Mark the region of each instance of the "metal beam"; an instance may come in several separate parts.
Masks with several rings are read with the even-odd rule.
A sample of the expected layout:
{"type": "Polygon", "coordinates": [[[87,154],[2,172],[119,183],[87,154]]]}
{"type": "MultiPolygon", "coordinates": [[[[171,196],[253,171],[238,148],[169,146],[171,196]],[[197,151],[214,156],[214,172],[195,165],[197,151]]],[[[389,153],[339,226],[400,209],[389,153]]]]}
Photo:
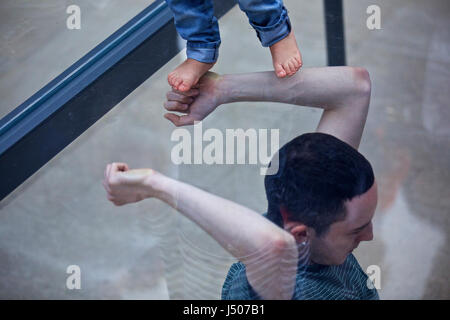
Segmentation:
{"type": "Polygon", "coordinates": [[[327,50],[328,62],[328,66],[342,66],[346,65],[345,35],[344,28],[343,5],[342,0],[324,0],[325,21],[326,31],[327,50]]]}

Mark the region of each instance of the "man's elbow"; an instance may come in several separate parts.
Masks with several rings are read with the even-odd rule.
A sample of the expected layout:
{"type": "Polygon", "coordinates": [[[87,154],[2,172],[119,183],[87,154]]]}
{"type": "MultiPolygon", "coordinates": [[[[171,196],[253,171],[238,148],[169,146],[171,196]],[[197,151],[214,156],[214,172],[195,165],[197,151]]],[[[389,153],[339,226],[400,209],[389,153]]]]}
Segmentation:
{"type": "Polygon", "coordinates": [[[366,98],[370,98],[371,92],[371,82],[370,75],[367,69],[359,67],[355,67],[354,69],[353,67],[353,74],[355,82],[355,87],[357,91],[358,95],[362,96],[366,98]]]}
{"type": "Polygon", "coordinates": [[[282,235],[278,235],[272,239],[271,244],[271,249],[270,251],[274,257],[275,256],[280,257],[286,254],[288,250],[291,250],[296,247],[296,245],[295,240],[293,236],[289,234],[284,234],[282,235]]]}

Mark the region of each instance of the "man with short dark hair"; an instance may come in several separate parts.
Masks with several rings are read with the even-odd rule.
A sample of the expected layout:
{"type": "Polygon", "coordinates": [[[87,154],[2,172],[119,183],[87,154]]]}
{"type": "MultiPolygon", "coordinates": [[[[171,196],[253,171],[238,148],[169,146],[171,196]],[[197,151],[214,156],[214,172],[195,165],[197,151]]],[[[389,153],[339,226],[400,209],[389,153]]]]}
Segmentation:
{"type": "MultiPolygon", "coordinates": [[[[360,241],[372,240],[372,227],[369,217],[374,213],[376,202],[376,187],[374,183],[374,176],[370,163],[356,150],[344,142],[330,135],[322,133],[308,133],[295,138],[281,148],[278,155],[279,167],[277,174],[265,176],[265,188],[268,201],[267,218],[291,233],[301,246],[299,250],[300,256],[293,299],[378,299],[377,291],[367,288],[367,275],[363,272],[351,251],[357,247],[360,241]],[[348,202],[365,194],[372,199],[366,202],[367,206],[355,210],[348,202]],[[351,220],[360,221],[352,226],[351,220]]],[[[246,269],[244,263],[238,262],[231,267],[222,291],[222,298],[235,300],[260,298],[246,279],[246,269]]]]}
{"type": "Polygon", "coordinates": [[[150,169],[130,170],[125,163],[107,164],[104,185],[110,201],[117,205],[135,202],[148,197],[155,197],[169,204],[209,233],[219,244],[240,261],[230,268],[222,290],[222,299],[379,299],[376,290],[368,287],[367,277],[352,254],[360,242],[372,240],[372,219],[377,205],[377,186],[370,163],[357,151],[359,146],[369,107],[371,86],[368,72],[362,68],[336,67],[303,69],[290,79],[279,79],[270,72],[220,76],[209,72],[200,80],[198,87],[183,93],[173,91],[168,93],[165,108],[170,112],[164,116],[178,126],[189,125],[202,120],[219,105],[240,101],[269,101],[316,107],[324,109],[316,132],[299,136],[281,148],[278,154],[279,168],[275,175],[265,176],[265,186],[269,205],[266,217],[244,207],[163,175],[150,169]],[[172,112],[186,113],[180,117],[172,112]]]}

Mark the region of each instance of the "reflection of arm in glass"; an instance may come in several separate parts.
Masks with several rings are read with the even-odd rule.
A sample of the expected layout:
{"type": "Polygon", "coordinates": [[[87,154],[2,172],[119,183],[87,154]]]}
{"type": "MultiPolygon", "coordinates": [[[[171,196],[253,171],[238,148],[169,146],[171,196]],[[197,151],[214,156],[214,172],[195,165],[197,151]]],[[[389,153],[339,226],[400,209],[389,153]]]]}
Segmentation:
{"type": "MultiPolygon", "coordinates": [[[[291,299],[294,290],[297,267],[297,245],[293,236],[254,211],[153,171],[129,175],[127,164],[113,163],[106,167],[104,184],[109,200],[118,205],[134,202],[150,197],[155,197],[165,202],[196,223],[211,235],[220,245],[245,264],[249,281],[253,288],[263,299],[291,299]]],[[[370,97],[370,82],[368,74],[364,69],[342,67],[332,68],[304,69],[289,79],[278,79],[272,72],[219,76],[209,73],[201,80],[198,88],[182,94],[174,92],[168,93],[167,109],[187,113],[182,118],[172,113],[165,116],[177,125],[187,125],[196,120],[201,120],[221,104],[239,101],[272,101],[323,108],[324,112],[316,131],[331,134],[358,148],[366,119],[370,97]]]]}

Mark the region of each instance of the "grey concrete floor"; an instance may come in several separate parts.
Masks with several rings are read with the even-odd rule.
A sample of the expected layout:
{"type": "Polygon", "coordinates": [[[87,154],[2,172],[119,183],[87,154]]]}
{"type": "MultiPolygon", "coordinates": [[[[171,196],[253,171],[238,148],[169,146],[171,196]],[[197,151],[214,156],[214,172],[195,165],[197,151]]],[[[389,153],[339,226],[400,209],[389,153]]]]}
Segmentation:
{"type": "MultiPolygon", "coordinates": [[[[73,298],[217,299],[229,265],[234,261],[213,239],[192,223],[154,199],[118,208],[107,202],[101,182],[105,164],[114,161],[125,161],[132,167],[150,167],[261,212],[267,210],[262,178],[259,174],[259,166],[244,165],[226,166],[174,166],[170,160],[172,125],[162,118],[164,93],[168,88],[166,75],[184,59],[183,51],[0,203],[0,298],[73,298]],[[78,264],[82,272],[82,290],[67,290],[65,286],[67,265],[78,264]]],[[[450,264],[448,242],[450,203],[449,196],[450,168],[450,113],[446,103],[450,96],[450,46],[449,27],[450,3],[445,0],[422,1],[418,0],[345,0],[348,65],[367,67],[371,75],[373,86],[371,107],[360,151],[372,162],[379,185],[379,202],[374,221],[375,240],[360,245],[355,254],[364,269],[370,265],[381,266],[381,299],[450,299],[450,284],[447,274],[450,264]],[[366,7],[376,3],[382,8],[382,30],[371,31],[366,28],[366,7]]],[[[220,108],[203,121],[203,128],[280,128],[280,145],[303,133],[313,131],[322,113],[315,109],[264,103],[239,103],[220,108]]],[[[243,13],[236,7],[220,20],[222,44],[219,62],[213,69],[220,74],[271,70],[270,53],[260,46],[243,13]]],[[[324,66],[326,62],[322,1],[285,0],[304,59],[305,67],[324,66]]],[[[22,80],[25,72],[20,64],[3,58],[4,47],[0,47],[2,54],[0,66],[11,70],[5,75],[2,71],[0,91],[3,99],[18,104],[45,83],[12,87],[5,86],[6,77],[22,80]]],[[[28,39],[28,48],[46,49],[35,41],[28,39]]],[[[29,49],[26,60],[31,61],[41,52],[29,49]]],[[[118,16],[121,10],[108,8],[118,16]]],[[[41,70],[31,63],[30,70],[41,70]]],[[[52,59],[42,69],[50,68],[52,59]]],[[[62,70],[54,69],[52,77],[62,70]]]]}

